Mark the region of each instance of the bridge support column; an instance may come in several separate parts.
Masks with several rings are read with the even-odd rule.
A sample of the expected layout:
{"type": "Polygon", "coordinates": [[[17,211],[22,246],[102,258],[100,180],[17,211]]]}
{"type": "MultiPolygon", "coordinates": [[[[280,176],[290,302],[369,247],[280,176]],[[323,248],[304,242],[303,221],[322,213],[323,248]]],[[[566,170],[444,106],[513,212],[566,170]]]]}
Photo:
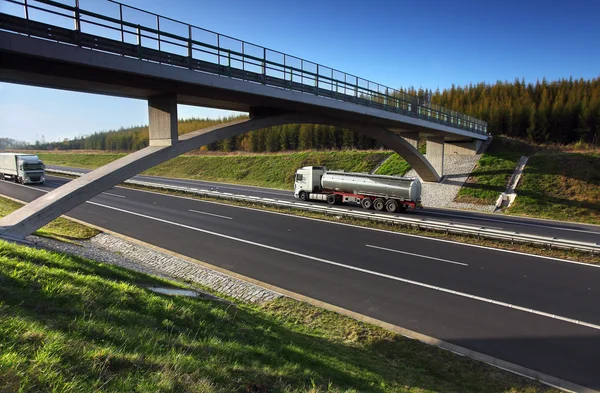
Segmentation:
{"type": "Polygon", "coordinates": [[[148,100],[149,126],[149,146],[171,146],[177,143],[178,139],[177,99],[177,94],[167,94],[152,97],[148,100]]]}
{"type": "Polygon", "coordinates": [[[444,159],[444,145],[445,143],[443,135],[438,137],[427,137],[426,155],[427,159],[431,165],[436,171],[441,179],[443,175],[444,159]]]}
{"type": "Polygon", "coordinates": [[[410,133],[403,133],[402,132],[401,137],[414,147],[416,149],[418,149],[419,136],[419,132],[412,132],[410,133]]]}

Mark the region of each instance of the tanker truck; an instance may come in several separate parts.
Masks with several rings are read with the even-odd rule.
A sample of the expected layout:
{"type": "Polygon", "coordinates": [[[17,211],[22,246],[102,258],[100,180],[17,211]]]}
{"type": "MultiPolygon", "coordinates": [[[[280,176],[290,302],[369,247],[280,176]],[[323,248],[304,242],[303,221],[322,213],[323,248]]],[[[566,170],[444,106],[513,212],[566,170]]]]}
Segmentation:
{"type": "Polygon", "coordinates": [[[340,171],[328,171],[324,166],[306,166],[297,170],[295,175],[294,196],[304,201],[314,200],[319,201],[325,201],[331,205],[346,203],[360,204],[364,209],[374,209],[378,211],[386,210],[392,212],[404,211],[408,208],[421,208],[421,184],[418,178],[365,174],[340,171]]]}
{"type": "Polygon", "coordinates": [[[43,183],[45,180],[45,166],[37,155],[13,153],[0,153],[0,179],[9,179],[19,183],[43,183]]]}

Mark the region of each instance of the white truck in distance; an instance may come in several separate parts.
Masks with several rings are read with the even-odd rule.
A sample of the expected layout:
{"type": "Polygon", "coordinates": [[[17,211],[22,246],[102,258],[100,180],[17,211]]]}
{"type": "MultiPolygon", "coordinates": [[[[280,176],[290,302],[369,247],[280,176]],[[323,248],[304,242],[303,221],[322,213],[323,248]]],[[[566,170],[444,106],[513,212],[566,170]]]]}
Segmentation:
{"type": "Polygon", "coordinates": [[[0,179],[9,179],[19,183],[43,183],[45,180],[45,166],[37,155],[14,153],[0,153],[0,179]]]}
{"type": "Polygon", "coordinates": [[[360,173],[353,173],[341,171],[329,171],[323,166],[307,166],[297,170],[295,177],[294,196],[304,201],[313,200],[326,201],[331,205],[346,203],[358,203],[365,209],[373,208],[378,211],[386,210],[390,212],[404,211],[409,208],[421,207],[421,184],[419,179],[393,176],[375,175],[360,173]]]}

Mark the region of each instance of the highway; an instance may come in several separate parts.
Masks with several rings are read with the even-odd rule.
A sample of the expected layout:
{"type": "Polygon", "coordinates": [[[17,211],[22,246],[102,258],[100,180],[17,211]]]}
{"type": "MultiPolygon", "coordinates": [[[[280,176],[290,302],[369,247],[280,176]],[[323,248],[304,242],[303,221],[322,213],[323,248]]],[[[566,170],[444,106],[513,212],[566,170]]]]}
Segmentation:
{"type": "MultiPolygon", "coordinates": [[[[592,388],[600,389],[600,378],[597,367],[600,356],[600,314],[597,310],[600,299],[600,267],[420,237],[363,228],[137,190],[115,187],[71,211],[68,215],[102,227],[291,291],[551,375],[592,388]]],[[[34,187],[0,181],[0,194],[29,202],[67,180],[49,175],[46,185],[34,187]]]]}
{"type": "MultiPolygon", "coordinates": [[[[433,220],[465,224],[528,234],[594,243],[600,243],[600,226],[594,225],[574,223],[509,216],[498,214],[492,214],[427,207],[413,212],[402,213],[433,220]]],[[[239,185],[184,179],[179,179],[151,176],[142,176],[138,175],[131,179],[170,185],[211,189],[234,194],[239,194],[283,200],[294,200],[293,191],[289,191],[239,185]]],[[[56,166],[47,167],[84,173],[90,170],[77,168],[56,166]]],[[[337,207],[362,211],[360,206],[344,206],[337,207]]],[[[318,202],[310,202],[315,204],[322,205],[318,202]]],[[[381,212],[390,215],[394,213],[381,212]]],[[[290,189],[294,187],[291,183],[290,189]]]]}

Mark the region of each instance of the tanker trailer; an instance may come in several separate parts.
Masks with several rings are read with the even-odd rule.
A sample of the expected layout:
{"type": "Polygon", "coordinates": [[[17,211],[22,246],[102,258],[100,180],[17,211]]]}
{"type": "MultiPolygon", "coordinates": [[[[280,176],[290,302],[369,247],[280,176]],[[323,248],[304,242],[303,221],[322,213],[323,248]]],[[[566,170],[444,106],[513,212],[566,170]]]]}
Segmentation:
{"type": "Polygon", "coordinates": [[[390,212],[404,211],[409,208],[421,207],[421,184],[418,178],[377,175],[339,171],[328,171],[325,167],[313,166],[307,166],[297,170],[295,178],[294,196],[304,201],[312,200],[325,201],[331,205],[346,203],[360,204],[365,209],[374,209],[378,211],[386,210],[390,212]]]}

